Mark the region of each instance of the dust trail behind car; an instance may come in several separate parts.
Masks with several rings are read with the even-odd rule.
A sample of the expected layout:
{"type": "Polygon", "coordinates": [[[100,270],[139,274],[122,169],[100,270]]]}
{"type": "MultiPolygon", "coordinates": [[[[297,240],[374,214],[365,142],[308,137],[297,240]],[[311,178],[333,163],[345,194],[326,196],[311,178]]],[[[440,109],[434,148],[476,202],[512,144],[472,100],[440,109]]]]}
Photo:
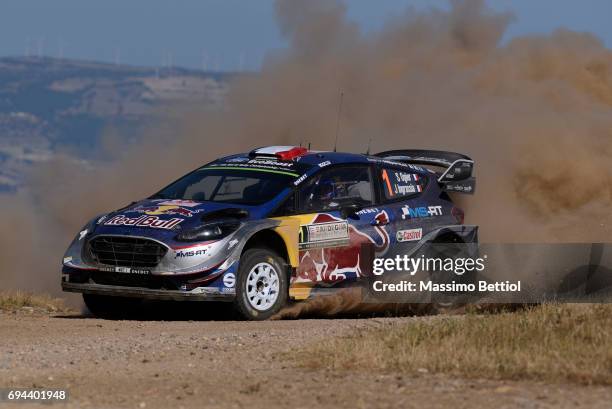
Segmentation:
{"type": "Polygon", "coordinates": [[[329,295],[314,297],[303,301],[291,304],[277,313],[272,319],[292,319],[313,317],[317,318],[326,317],[336,317],[341,314],[355,316],[353,315],[372,316],[384,314],[396,316],[419,315],[436,312],[430,304],[386,303],[364,303],[360,288],[346,288],[329,295]]]}
{"type": "Polygon", "coordinates": [[[390,19],[380,31],[365,33],[346,16],[346,6],[340,1],[276,1],[277,22],[290,47],[268,55],[259,74],[233,80],[224,112],[203,112],[196,107],[172,107],[185,118],[182,127],[169,134],[153,129],[131,145],[109,138],[96,158],[85,163],[65,154],[33,170],[26,187],[16,195],[0,199],[0,277],[2,286],[56,292],[61,254],[82,220],[123,205],[136,196],[146,196],[185,172],[226,152],[250,150],[255,145],[312,144],[313,149],[332,149],[340,91],[344,93],[338,149],[365,152],[371,139],[371,151],[381,151],[394,146],[414,146],[467,152],[479,163],[479,194],[460,203],[467,209],[467,222],[481,225],[481,241],[605,241],[610,236],[612,188],[612,117],[608,114],[612,101],[612,53],[595,37],[562,29],[546,36],[525,36],[503,43],[502,38],[514,16],[490,10],[482,0],[453,0],[449,11],[432,9],[423,12],[410,8],[390,19]]]}

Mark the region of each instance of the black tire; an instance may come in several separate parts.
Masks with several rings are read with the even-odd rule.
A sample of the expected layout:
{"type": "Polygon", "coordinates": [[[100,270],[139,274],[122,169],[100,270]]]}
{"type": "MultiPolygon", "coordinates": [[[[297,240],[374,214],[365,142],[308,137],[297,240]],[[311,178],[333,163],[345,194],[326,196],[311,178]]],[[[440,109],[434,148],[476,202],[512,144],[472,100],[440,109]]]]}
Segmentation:
{"type": "MultiPolygon", "coordinates": [[[[434,243],[427,253],[427,257],[445,259],[450,258],[455,259],[466,258],[470,257],[473,258],[477,255],[471,254],[467,251],[467,244],[462,241],[455,235],[449,235],[434,243]]],[[[460,292],[436,294],[432,300],[432,306],[434,310],[440,313],[449,311],[466,305],[474,298],[474,294],[468,294],[460,292]]],[[[429,273],[431,281],[438,284],[450,284],[454,281],[463,284],[476,284],[478,273],[475,271],[467,272],[462,275],[457,275],[442,271],[433,271],[429,273]]]]}
{"type": "Polygon", "coordinates": [[[139,316],[141,300],[137,298],[132,298],[91,294],[83,294],[83,300],[87,308],[95,317],[107,319],[129,319],[139,316]]]}
{"type": "MultiPolygon", "coordinates": [[[[265,248],[252,248],[245,251],[241,257],[236,286],[236,297],[234,303],[235,308],[242,318],[249,320],[264,320],[269,318],[275,314],[286,305],[288,297],[288,268],[284,260],[272,250],[265,248]],[[249,278],[253,279],[256,273],[250,274],[256,267],[265,268],[266,264],[272,268],[278,279],[278,289],[276,297],[268,307],[265,302],[257,307],[257,299],[252,298],[253,290],[259,288],[259,280],[248,282],[249,278]]],[[[262,282],[261,292],[270,291],[266,285],[262,282]]],[[[275,297],[267,296],[265,301],[270,301],[275,297]]],[[[269,284],[273,284],[271,280],[269,284]]]]}

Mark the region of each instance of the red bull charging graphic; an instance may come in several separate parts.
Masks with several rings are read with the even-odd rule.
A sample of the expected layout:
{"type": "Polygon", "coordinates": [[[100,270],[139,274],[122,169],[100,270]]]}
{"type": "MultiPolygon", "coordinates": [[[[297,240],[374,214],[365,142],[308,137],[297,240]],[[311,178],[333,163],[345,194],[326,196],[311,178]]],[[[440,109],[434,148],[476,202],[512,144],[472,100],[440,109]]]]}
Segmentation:
{"type": "Polygon", "coordinates": [[[376,255],[383,255],[389,247],[389,235],[384,226],[388,221],[388,215],[385,211],[381,211],[373,218],[379,223],[372,228],[375,233],[374,237],[358,229],[347,221],[328,214],[317,214],[310,224],[301,226],[299,241],[300,251],[300,261],[294,282],[323,282],[331,284],[344,280],[362,276],[364,272],[361,266],[362,249],[363,245],[373,246],[376,255]]]}

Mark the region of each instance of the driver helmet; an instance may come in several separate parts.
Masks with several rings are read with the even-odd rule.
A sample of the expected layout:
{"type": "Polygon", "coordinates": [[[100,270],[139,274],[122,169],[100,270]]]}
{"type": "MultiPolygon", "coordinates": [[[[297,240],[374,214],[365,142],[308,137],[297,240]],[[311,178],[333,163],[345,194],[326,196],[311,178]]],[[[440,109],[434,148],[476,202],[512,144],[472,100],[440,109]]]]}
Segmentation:
{"type": "Polygon", "coordinates": [[[334,184],[332,180],[330,179],[324,179],[320,181],[319,186],[319,199],[324,200],[330,200],[336,198],[334,184]]]}

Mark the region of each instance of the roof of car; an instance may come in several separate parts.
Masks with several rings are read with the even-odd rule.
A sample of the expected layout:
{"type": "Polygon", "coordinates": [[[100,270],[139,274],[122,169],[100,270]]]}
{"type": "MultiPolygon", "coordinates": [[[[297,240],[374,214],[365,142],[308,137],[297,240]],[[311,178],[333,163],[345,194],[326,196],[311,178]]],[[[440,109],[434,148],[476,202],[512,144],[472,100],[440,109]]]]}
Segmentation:
{"type": "Polygon", "coordinates": [[[321,152],[310,152],[302,157],[300,161],[314,165],[317,165],[325,161],[329,161],[333,164],[342,163],[368,163],[367,156],[363,154],[358,154],[341,152],[323,151],[321,152]]]}
{"type": "Polygon", "coordinates": [[[325,167],[329,165],[341,164],[368,163],[386,163],[403,167],[408,167],[412,170],[426,172],[426,169],[416,166],[389,160],[371,155],[341,152],[325,151],[310,151],[300,147],[282,146],[270,146],[256,149],[252,151],[223,157],[218,159],[208,166],[215,167],[226,167],[230,166],[235,167],[281,169],[295,172],[299,174],[306,174],[313,166],[325,167]],[[295,152],[295,156],[290,159],[279,159],[288,152],[295,152]]]}

